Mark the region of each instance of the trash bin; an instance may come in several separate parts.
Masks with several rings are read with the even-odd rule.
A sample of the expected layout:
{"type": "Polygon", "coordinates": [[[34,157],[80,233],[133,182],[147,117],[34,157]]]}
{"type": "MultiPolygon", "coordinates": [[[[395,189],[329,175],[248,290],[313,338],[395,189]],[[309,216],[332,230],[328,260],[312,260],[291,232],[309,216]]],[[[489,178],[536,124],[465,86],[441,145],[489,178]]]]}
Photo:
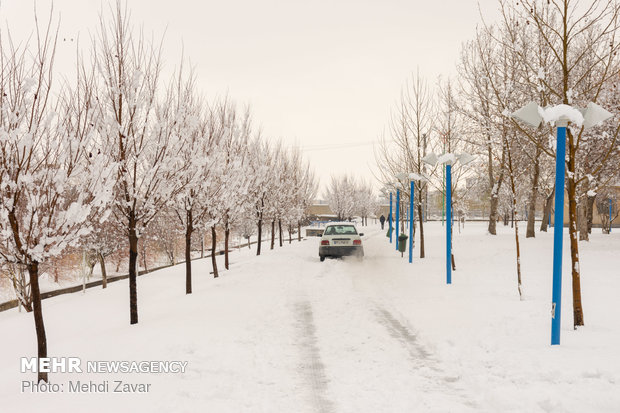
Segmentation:
{"type": "Polygon", "coordinates": [[[400,234],[398,238],[398,249],[401,253],[401,257],[403,256],[405,251],[406,251],[406,246],[408,238],[408,236],[404,234],[400,234]]]}

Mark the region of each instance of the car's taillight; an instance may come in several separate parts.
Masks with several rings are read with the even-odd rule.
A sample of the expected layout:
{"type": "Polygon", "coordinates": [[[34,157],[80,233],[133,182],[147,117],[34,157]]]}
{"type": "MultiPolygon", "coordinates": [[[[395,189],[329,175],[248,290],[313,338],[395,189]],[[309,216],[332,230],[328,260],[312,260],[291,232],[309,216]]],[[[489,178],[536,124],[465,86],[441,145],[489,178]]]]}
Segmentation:
{"type": "Polygon", "coordinates": [[[322,240],[321,243],[321,245],[329,245],[329,240],[322,240]]]}
{"type": "Polygon", "coordinates": [[[353,240],[353,245],[360,245],[362,244],[361,240],[353,240]]]}

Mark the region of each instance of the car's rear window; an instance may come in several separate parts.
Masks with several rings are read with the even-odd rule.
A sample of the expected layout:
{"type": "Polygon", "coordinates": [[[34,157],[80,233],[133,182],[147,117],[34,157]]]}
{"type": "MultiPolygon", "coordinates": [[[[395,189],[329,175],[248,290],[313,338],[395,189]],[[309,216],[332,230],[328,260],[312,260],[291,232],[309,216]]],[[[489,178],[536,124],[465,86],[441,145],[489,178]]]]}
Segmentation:
{"type": "Polygon", "coordinates": [[[325,235],[355,235],[358,233],[353,225],[334,225],[332,226],[328,226],[325,231],[325,235]]]}

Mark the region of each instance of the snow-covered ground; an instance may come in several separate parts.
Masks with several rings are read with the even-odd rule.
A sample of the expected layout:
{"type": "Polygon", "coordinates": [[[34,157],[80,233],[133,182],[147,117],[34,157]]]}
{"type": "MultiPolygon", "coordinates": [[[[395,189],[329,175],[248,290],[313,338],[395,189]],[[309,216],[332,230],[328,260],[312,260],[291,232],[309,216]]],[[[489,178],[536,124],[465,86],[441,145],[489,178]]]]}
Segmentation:
{"type": "Polygon", "coordinates": [[[420,261],[417,246],[413,265],[406,262],[377,227],[364,228],[365,260],[350,259],[318,261],[318,238],[293,243],[255,258],[253,249],[234,253],[232,268],[215,281],[210,274],[210,259],[194,262],[194,294],[185,296],[183,265],[138,278],[139,325],[129,326],[127,280],[110,284],[107,290],[95,289],[43,301],[50,356],[80,357],[84,362],[98,360],[175,360],[188,362],[185,374],[143,374],[51,373],[50,382],[65,385],[63,394],[21,394],[22,381],[35,380],[34,373],[20,373],[19,358],[37,354],[32,315],[11,310],[0,314],[0,328],[3,333],[0,356],[0,411],[71,411],[252,412],[620,412],[620,276],[618,269],[620,234],[603,235],[596,228],[590,242],[580,244],[585,327],[573,331],[568,246],[565,241],[562,346],[550,346],[551,275],[552,232],[522,241],[522,265],[525,300],[519,301],[516,280],[513,231],[500,225],[498,237],[485,235],[485,223],[469,223],[455,238],[456,269],[451,286],[445,284],[443,230],[439,222],[426,225],[426,258],[420,261]],[[110,382],[110,393],[78,394],[68,392],[68,382],[110,382]],[[113,394],[114,380],[151,384],[148,394],[113,394]]]}

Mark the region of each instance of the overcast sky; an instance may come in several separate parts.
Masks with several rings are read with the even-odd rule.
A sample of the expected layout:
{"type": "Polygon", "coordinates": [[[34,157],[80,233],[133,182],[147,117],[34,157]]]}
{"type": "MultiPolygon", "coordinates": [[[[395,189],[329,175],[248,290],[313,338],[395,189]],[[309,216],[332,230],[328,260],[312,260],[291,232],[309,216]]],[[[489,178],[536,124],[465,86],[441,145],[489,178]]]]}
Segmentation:
{"type": "MultiPolygon", "coordinates": [[[[486,19],[492,21],[497,14],[497,0],[269,0],[202,0],[128,0],[133,22],[160,37],[165,32],[164,52],[167,68],[172,69],[179,62],[182,47],[196,69],[201,92],[208,97],[227,94],[238,103],[251,105],[257,125],[261,126],[264,136],[301,146],[324,187],[332,175],[349,173],[371,180],[375,166],[373,144],[384,129],[393,105],[405,80],[417,67],[432,85],[439,75],[453,75],[461,43],[472,38],[480,21],[479,6],[486,19]]],[[[78,34],[84,47],[96,29],[99,11],[108,8],[108,2],[85,0],[54,0],[54,10],[61,18],[59,66],[73,58],[78,34]]],[[[4,31],[8,25],[15,37],[23,36],[33,30],[33,2],[29,0],[0,0],[0,17],[4,31]]],[[[50,0],[37,0],[39,15],[49,12],[50,0]]]]}

